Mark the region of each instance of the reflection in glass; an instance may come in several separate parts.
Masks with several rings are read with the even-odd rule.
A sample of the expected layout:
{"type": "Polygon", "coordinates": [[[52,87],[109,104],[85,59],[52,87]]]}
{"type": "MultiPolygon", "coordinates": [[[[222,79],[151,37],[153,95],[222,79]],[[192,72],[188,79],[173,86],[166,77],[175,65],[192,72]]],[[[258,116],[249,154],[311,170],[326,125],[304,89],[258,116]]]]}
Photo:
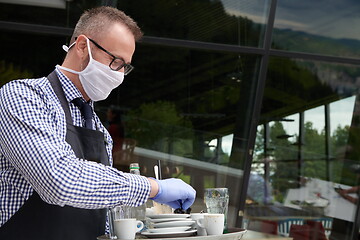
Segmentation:
{"type": "MultiPolygon", "coordinates": [[[[356,96],[345,98],[330,104],[330,110],[331,132],[331,139],[330,154],[332,158],[337,159],[345,159],[349,135],[349,131],[351,124],[355,102],[356,96]]],[[[344,165],[344,161],[335,161],[332,166],[333,182],[341,182],[341,172],[337,169],[342,169],[344,165]]]]}
{"type": "Polygon", "coordinates": [[[303,168],[303,175],[310,177],[321,177],[322,179],[326,179],[326,168],[325,143],[325,115],[324,106],[319,106],[305,111],[304,116],[304,138],[302,150],[302,156],[304,163],[303,168]]]}
{"type": "Polygon", "coordinates": [[[29,0],[24,1],[14,0],[1,0],[0,2],[15,4],[23,5],[36,6],[54,8],[58,8],[65,9],[66,5],[67,4],[63,1],[59,0],[43,1],[29,0]]]}
{"type": "Polygon", "coordinates": [[[356,96],[352,96],[347,98],[346,98],[330,103],[330,107],[331,127],[331,134],[335,136],[337,130],[343,128],[349,127],[351,124],[352,115],[354,110],[354,107],[356,96]]]}
{"type": "MultiPolygon", "coordinates": [[[[229,225],[234,226],[241,195],[240,191],[246,152],[252,144],[248,139],[250,123],[259,119],[252,119],[258,80],[259,56],[200,50],[193,48],[152,45],[148,42],[138,44],[133,61],[137,68],[106,101],[96,103],[97,112],[103,120],[110,105],[114,105],[121,111],[125,138],[118,168],[128,171],[128,162],[135,161],[140,163],[141,173],[147,176],[153,176],[153,167],[159,159],[162,163],[163,178],[178,177],[192,184],[198,191],[199,195],[193,209],[194,213],[205,209],[202,196],[204,188],[229,186],[230,196],[229,215],[229,225]]],[[[284,225],[289,217],[320,222],[325,228],[326,236],[343,230],[337,226],[338,220],[348,223],[353,220],[353,203],[341,195],[339,189],[346,190],[358,186],[359,142],[358,90],[360,71],[359,66],[276,57],[270,57],[263,99],[250,176],[246,212],[250,219],[249,228],[257,221],[262,223],[266,222],[278,233],[277,226],[284,225]]],[[[263,47],[263,36],[271,0],[169,1],[124,0],[111,2],[134,18],[144,30],[146,36],[185,40],[180,43],[195,41],[257,47],[263,47]]],[[[359,58],[359,32],[353,29],[358,21],[359,2],[347,0],[335,2],[293,1],[277,1],[275,25],[272,48],[287,51],[296,51],[359,58]]],[[[13,79],[25,77],[44,76],[54,69],[54,65],[61,62],[64,54],[60,46],[68,41],[65,37],[19,33],[17,28],[0,35],[3,48],[0,62],[1,84],[13,79]],[[48,43],[39,48],[17,48],[24,45],[23,38],[31,46],[48,43]]],[[[81,12],[99,3],[94,1],[69,1],[66,10],[23,6],[0,3],[0,20],[23,23],[42,24],[49,26],[73,27],[81,12]]],[[[269,231],[269,227],[256,230],[269,231]]]]}
{"type": "Polygon", "coordinates": [[[119,1],[118,8],[123,10],[136,19],[147,36],[154,36],[214,43],[230,44],[246,46],[263,46],[262,37],[264,33],[268,10],[268,1],[255,0],[231,0],[213,1],[209,0],[177,1],[173,0],[169,1],[159,1],[137,0],[136,4],[129,1],[119,1]]]}
{"type": "MultiPolygon", "coordinates": [[[[88,9],[100,5],[95,1],[84,1],[80,2],[70,1],[64,1],[60,0],[54,1],[34,1],[33,0],[34,4],[30,3],[33,1],[19,1],[5,0],[6,3],[1,3],[5,1],[0,1],[0,21],[6,21],[19,23],[32,24],[46,25],[51,26],[70,27],[74,27],[80,16],[85,9],[88,9]],[[18,2],[20,4],[12,4],[18,2]]],[[[29,25],[29,30],[34,30],[29,25]]]]}
{"type": "MultiPolygon", "coordinates": [[[[136,145],[133,149],[131,161],[138,161],[141,168],[141,173],[147,176],[153,176],[153,167],[157,160],[161,160],[163,178],[178,177],[192,184],[198,193],[198,200],[192,208],[194,213],[204,210],[203,193],[203,188],[225,187],[229,188],[230,201],[229,206],[229,226],[233,226],[237,215],[234,210],[238,203],[240,186],[243,175],[243,147],[234,148],[234,143],[243,146],[248,144],[248,122],[253,109],[253,93],[257,83],[257,69],[259,57],[254,55],[246,54],[241,54],[240,59],[238,54],[213,51],[160,46],[138,45],[133,61],[137,67],[131,74],[127,76],[123,84],[112,92],[108,99],[97,103],[96,108],[100,115],[104,115],[109,105],[114,104],[122,111],[122,115],[126,139],[132,139],[136,141],[136,145]],[[234,79],[234,73],[239,74],[234,79]]],[[[128,166],[123,160],[116,167],[122,170],[128,171],[128,166]]]]}
{"type": "Polygon", "coordinates": [[[293,2],[295,1],[278,1],[274,26],[273,39],[273,47],[278,49],[302,52],[316,53],[339,56],[356,57],[360,57],[360,35],[359,31],[354,31],[353,26],[360,24],[360,19],[358,15],[360,7],[360,1],[345,0],[340,2],[336,1],[331,1],[327,2],[307,0],[293,2]]]}
{"type": "MultiPolygon", "coordinates": [[[[258,128],[252,167],[252,176],[257,176],[258,189],[264,193],[254,196],[254,192],[250,189],[252,184],[250,179],[247,199],[246,214],[251,226],[251,220],[260,221],[261,231],[271,231],[273,222],[280,228],[284,222],[280,219],[300,219],[304,225],[310,220],[321,223],[325,227],[322,233],[326,237],[338,235],[344,239],[352,227],[350,223],[346,229],[342,224],[354,221],[354,214],[356,209],[357,195],[350,189],[357,189],[360,170],[358,159],[360,140],[358,115],[360,104],[356,101],[358,94],[357,85],[360,67],[351,65],[304,61],[294,59],[276,58],[270,58],[269,68],[262,109],[262,121],[258,128]],[[263,222],[272,219],[272,223],[263,222]]],[[[287,236],[290,231],[280,233],[287,236]]]]}
{"type": "Polygon", "coordinates": [[[61,47],[66,41],[65,37],[25,34],[27,33],[22,33],[10,32],[12,33],[0,34],[1,49],[0,72],[0,87],[7,82],[15,79],[26,78],[34,78],[47,75],[54,70],[56,64],[61,64],[65,55],[65,53],[61,47]],[[16,54],[16,46],[24,45],[24,39],[26,39],[27,46],[37,46],[35,47],[25,47],[21,48],[21,53],[16,54]],[[46,48],[42,47],[44,42],[46,42],[46,48]]]}

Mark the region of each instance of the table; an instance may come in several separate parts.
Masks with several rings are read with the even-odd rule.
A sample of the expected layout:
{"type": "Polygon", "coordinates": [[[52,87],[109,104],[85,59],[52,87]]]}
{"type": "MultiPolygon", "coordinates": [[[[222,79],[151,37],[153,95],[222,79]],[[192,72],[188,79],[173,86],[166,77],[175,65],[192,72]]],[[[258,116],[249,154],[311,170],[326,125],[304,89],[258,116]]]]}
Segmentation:
{"type": "MultiPolygon", "coordinates": [[[[356,209],[356,205],[342,198],[339,194],[335,192],[334,187],[340,187],[344,189],[350,188],[351,187],[346,185],[325,181],[320,179],[312,178],[308,180],[306,185],[300,188],[294,189],[289,189],[286,196],[285,200],[284,205],[285,206],[301,210],[302,206],[296,205],[291,202],[295,200],[300,201],[305,201],[311,198],[311,194],[315,192],[325,199],[329,201],[329,204],[323,208],[323,215],[352,222],[354,221],[356,209]]],[[[352,195],[357,198],[356,194],[352,195]]]]}
{"type": "Polygon", "coordinates": [[[309,216],[249,216],[247,215],[244,217],[251,221],[262,221],[266,220],[279,221],[290,219],[296,219],[311,220],[315,220],[320,218],[321,217],[309,216]]]}
{"type": "Polygon", "coordinates": [[[246,235],[245,233],[242,239],[243,240],[292,240],[292,238],[288,237],[283,237],[278,235],[274,235],[265,233],[258,232],[250,230],[247,230],[246,235]]]}
{"type": "MultiPolygon", "coordinates": [[[[144,236],[140,234],[137,234],[135,239],[137,240],[141,239],[141,240],[145,239],[154,240],[239,240],[244,239],[243,237],[247,234],[247,230],[238,228],[231,228],[228,233],[221,235],[201,236],[197,236],[169,237],[168,236],[160,238],[156,237],[157,238],[149,238],[144,236]]],[[[97,237],[97,240],[109,240],[111,239],[107,236],[109,235],[104,235],[97,237]]]]}
{"type": "MultiPolygon", "coordinates": [[[[171,238],[153,238],[153,240],[192,240],[190,239],[197,240],[222,240],[220,239],[227,240],[233,239],[250,240],[292,240],[292,238],[288,237],[284,237],[276,235],[268,234],[254,231],[250,230],[246,230],[244,234],[242,235],[236,235],[236,233],[225,234],[220,236],[198,236],[171,238]]],[[[109,240],[109,238],[105,235],[103,236],[98,237],[98,240],[109,240]]],[[[136,239],[148,239],[148,238],[137,235],[136,239]]]]}

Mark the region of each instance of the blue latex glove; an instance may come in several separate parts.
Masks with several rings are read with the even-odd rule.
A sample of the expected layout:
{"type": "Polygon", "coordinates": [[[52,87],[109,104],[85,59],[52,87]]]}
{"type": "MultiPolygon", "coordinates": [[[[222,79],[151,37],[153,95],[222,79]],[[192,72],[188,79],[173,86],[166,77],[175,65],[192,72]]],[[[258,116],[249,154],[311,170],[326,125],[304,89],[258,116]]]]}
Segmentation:
{"type": "Polygon", "coordinates": [[[180,179],[170,178],[171,179],[160,180],[156,180],[159,186],[159,190],[156,196],[150,199],[160,203],[165,204],[175,209],[180,208],[182,204],[182,209],[186,210],[194,203],[196,195],[196,191],[189,185],[184,182],[180,179]]]}

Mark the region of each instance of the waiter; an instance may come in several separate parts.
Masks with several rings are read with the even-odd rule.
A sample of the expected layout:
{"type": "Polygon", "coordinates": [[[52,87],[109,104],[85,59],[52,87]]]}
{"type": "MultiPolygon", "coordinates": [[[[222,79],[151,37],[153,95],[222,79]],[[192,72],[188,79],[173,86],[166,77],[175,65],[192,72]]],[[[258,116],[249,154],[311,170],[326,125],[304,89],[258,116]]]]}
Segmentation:
{"type": "Polygon", "coordinates": [[[112,167],[112,139],[93,110],[93,102],[106,99],[112,90],[121,84],[125,76],[134,68],[130,65],[135,48],[135,42],[142,37],[142,32],[132,19],[117,9],[110,7],[99,7],[86,11],[80,18],[73,33],[70,46],[63,48],[68,52],[62,65],[57,65],[54,71],[46,77],[37,79],[25,79],[12,81],[0,89],[0,239],[35,239],[39,240],[64,239],[88,240],[104,234],[106,223],[106,208],[121,205],[137,206],[145,203],[148,198],[167,204],[174,208],[189,208],[195,200],[195,190],[190,186],[179,179],[154,180],[141,176],[121,172],[112,167]]]}

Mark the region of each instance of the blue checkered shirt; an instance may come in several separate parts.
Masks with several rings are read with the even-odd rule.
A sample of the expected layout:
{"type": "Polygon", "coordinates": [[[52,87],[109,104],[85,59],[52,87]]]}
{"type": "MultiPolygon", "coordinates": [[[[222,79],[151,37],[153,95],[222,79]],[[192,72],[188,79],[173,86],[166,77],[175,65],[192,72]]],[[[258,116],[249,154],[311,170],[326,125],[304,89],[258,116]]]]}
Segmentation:
{"type": "MultiPolygon", "coordinates": [[[[46,203],[62,206],[66,205],[80,208],[95,209],[110,207],[123,204],[131,206],[136,206],[142,204],[146,201],[150,191],[150,185],[146,177],[121,172],[109,166],[83,159],[76,158],[70,145],[65,141],[66,130],[66,122],[65,115],[60,103],[47,78],[31,79],[14,80],[0,88],[0,226],[4,224],[11,216],[15,214],[35,190],[46,203]]],[[[84,121],[78,108],[70,102],[74,99],[82,96],[80,92],[66,76],[56,68],[56,72],[63,87],[73,119],[73,125],[82,126],[84,121]]],[[[112,164],[111,152],[112,148],[112,140],[108,132],[101,123],[98,117],[95,113],[92,121],[96,129],[104,133],[107,142],[106,147],[110,162],[112,164]]]]}

